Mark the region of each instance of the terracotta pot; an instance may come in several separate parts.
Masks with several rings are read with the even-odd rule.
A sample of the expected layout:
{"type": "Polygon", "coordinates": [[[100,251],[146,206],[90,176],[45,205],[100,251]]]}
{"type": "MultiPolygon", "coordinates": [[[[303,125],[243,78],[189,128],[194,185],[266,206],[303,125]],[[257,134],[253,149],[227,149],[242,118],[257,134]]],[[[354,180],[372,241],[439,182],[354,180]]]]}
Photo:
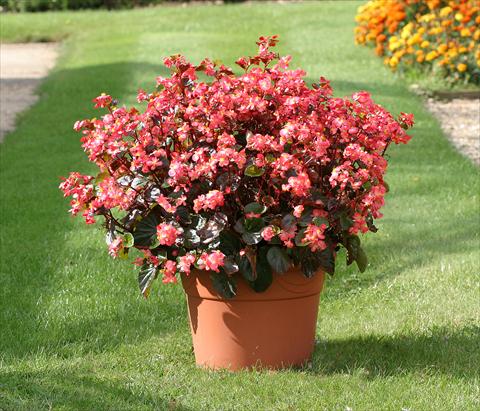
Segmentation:
{"type": "Polygon", "coordinates": [[[195,356],[197,365],[215,369],[227,368],[233,370],[258,366],[270,368],[280,368],[301,365],[309,360],[313,352],[319,300],[324,281],[324,273],[320,271],[310,279],[305,278],[298,268],[283,274],[274,274],[274,282],[264,293],[255,293],[239,275],[237,279],[237,296],[229,300],[222,299],[212,286],[208,272],[193,271],[189,276],[181,277],[186,294],[195,356]]]}

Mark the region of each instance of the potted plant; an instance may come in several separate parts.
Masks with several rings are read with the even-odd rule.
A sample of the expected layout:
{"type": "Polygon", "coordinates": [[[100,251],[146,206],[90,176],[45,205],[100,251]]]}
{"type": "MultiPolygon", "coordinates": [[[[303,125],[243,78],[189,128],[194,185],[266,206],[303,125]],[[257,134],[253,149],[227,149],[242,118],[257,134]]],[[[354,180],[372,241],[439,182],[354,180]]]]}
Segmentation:
{"type": "Polygon", "coordinates": [[[280,57],[270,49],[279,41],[272,37],[260,37],[258,54],[235,62],[244,72],[237,76],[230,68],[206,59],[194,66],[179,55],[166,58],[164,64],[173,71],[170,77],[157,77],[157,89],[151,93],[139,90],[138,102],[147,105],[142,109],[121,107],[111,96],[103,94],[95,99],[95,106],[109,110],[100,118],[75,122],[74,129],[82,133],[81,141],[90,161],[99,167],[96,177],[73,172],[60,184],[65,196],[71,196],[71,214],[82,214],[89,225],[102,215],[109,252],[114,257],[124,257],[136,251],[141,293],[147,298],[153,281],[158,277],[165,283],[174,283],[181,277],[187,297],[196,362],[206,367],[238,369],[258,364],[273,368],[301,364],[308,360],[313,350],[319,297],[325,273],[334,274],[336,252],[343,246],[347,251],[347,264],[356,263],[361,272],[367,267],[367,259],[357,234],[375,230],[374,219],[379,218],[387,187],[383,177],[388,165],[384,155],[390,143],[406,143],[410,138],[404,130],[413,125],[413,115],[401,113],[397,120],[386,110],[372,101],[368,93],[359,91],[350,98],[334,98],[328,81],[323,77],[310,87],[305,83],[303,70],[288,70],[290,57],[280,57]]]}

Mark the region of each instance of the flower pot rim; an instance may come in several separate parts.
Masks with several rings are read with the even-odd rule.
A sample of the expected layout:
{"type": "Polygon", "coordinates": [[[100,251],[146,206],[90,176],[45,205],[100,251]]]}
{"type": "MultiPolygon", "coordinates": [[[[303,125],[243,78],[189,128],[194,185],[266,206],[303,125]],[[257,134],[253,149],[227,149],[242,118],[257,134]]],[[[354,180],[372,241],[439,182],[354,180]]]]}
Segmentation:
{"type": "Polygon", "coordinates": [[[189,298],[197,298],[209,300],[223,301],[227,303],[246,302],[276,301],[281,300],[293,300],[319,294],[323,288],[325,277],[325,272],[320,270],[313,276],[309,278],[304,276],[299,267],[293,267],[286,272],[281,274],[273,272],[273,281],[269,288],[262,292],[257,292],[253,290],[245,279],[239,275],[235,277],[237,285],[237,295],[230,299],[221,296],[215,289],[209,277],[210,273],[204,270],[193,270],[188,276],[184,274],[181,277],[183,289],[189,298]]]}

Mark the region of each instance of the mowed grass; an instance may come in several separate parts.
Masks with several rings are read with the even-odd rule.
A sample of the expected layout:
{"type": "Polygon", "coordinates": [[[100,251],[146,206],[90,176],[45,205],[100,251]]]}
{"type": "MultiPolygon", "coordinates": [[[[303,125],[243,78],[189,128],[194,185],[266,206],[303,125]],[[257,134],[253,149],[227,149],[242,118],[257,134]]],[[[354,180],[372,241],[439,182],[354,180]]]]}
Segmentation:
{"type": "Polygon", "coordinates": [[[40,88],[40,101],[19,119],[18,128],[1,145],[0,410],[347,410],[479,410],[480,320],[479,291],[479,170],[454,151],[420,100],[408,91],[405,83],[392,75],[370,49],[353,46],[353,19],[358,2],[339,1],[296,4],[253,4],[222,6],[169,7],[117,12],[45,13],[1,16],[1,41],[64,39],[59,64],[40,88]],[[331,80],[338,96],[362,89],[370,91],[376,100],[392,111],[415,112],[416,123],[411,144],[391,149],[388,179],[391,188],[378,233],[364,238],[371,265],[363,275],[344,265],[341,253],[336,276],[329,279],[322,297],[317,333],[318,341],[311,365],[300,370],[239,372],[210,372],[195,368],[182,287],[157,285],[148,301],[139,297],[135,272],[130,264],[109,259],[101,232],[67,216],[68,205],[57,188],[60,177],[72,170],[93,172],[71,127],[75,120],[95,115],[90,100],[103,91],[132,104],[138,87],[153,87],[155,75],[164,74],[161,57],[180,52],[197,62],[206,55],[232,65],[237,56],[254,53],[254,42],[259,35],[276,34],[281,36],[280,52],[292,54],[294,64],[307,70],[311,83],[323,75],[331,80]]]}

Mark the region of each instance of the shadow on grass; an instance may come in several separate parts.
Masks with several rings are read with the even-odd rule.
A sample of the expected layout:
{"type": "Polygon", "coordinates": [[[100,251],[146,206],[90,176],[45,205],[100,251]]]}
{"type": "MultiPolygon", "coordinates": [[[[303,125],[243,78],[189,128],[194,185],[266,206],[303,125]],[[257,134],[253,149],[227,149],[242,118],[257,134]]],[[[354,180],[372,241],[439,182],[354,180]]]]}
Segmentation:
{"type": "Polygon", "coordinates": [[[371,336],[332,340],[321,340],[317,343],[313,358],[313,367],[309,372],[320,375],[331,374],[349,374],[360,373],[372,378],[415,372],[430,372],[469,378],[480,378],[480,370],[478,366],[480,359],[480,326],[473,324],[454,330],[443,327],[433,328],[428,334],[420,335],[371,336]]]}
{"type": "Polygon", "coordinates": [[[163,400],[155,396],[141,393],[138,388],[130,389],[127,381],[113,381],[103,380],[81,372],[73,372],[69,369],[51,371],[19,371],[0,374],[0,409],[3,405],[7,409],[39,410],[44,409],[89,410],[129,410],[148,409],[178,411],[186,411],[190,408],[183,407],[177,399],[163,400]],[[3,380],[9,383],[1,383],[3,380]]]}

